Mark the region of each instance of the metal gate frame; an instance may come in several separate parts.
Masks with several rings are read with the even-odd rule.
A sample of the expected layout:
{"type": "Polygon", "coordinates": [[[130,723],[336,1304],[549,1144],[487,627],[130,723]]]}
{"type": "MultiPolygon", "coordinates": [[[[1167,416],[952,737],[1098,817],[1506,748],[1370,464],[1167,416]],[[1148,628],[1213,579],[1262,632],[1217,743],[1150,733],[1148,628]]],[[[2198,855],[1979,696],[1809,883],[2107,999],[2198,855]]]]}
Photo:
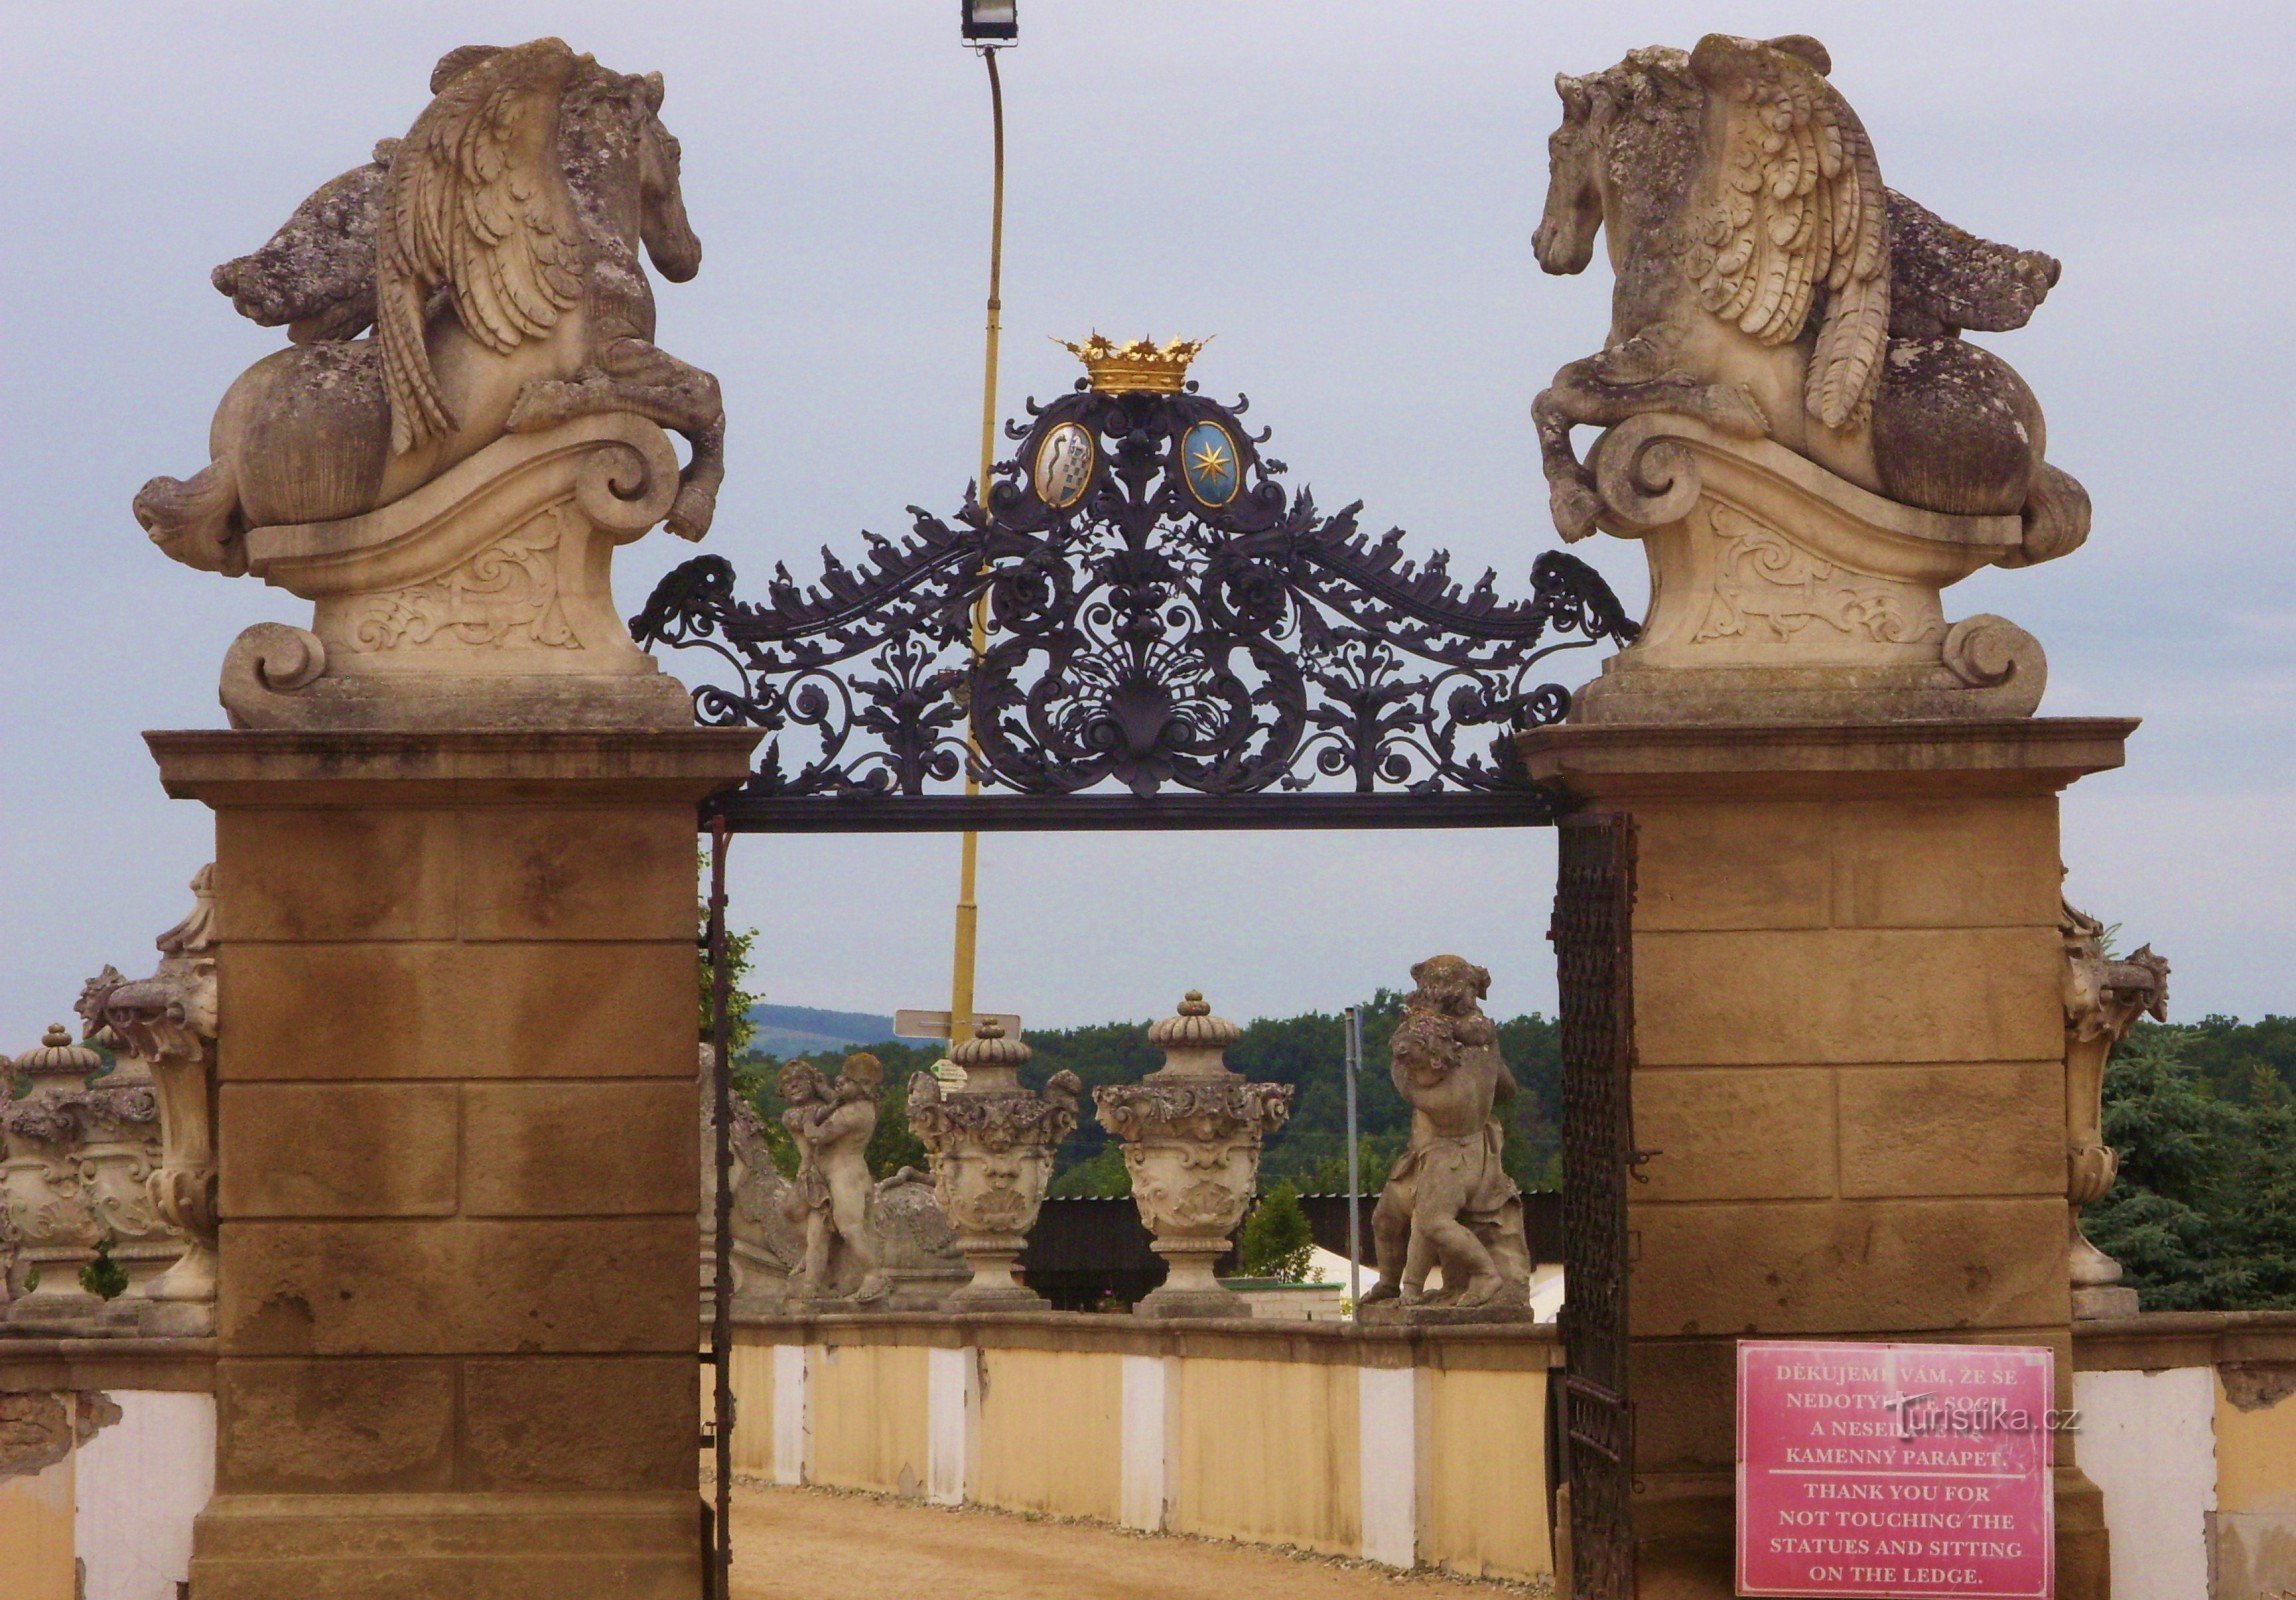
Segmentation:
{"type": "Polygon", "coordinates": [[[1550,934],[1557,951],[1563,1067],[1564,1258],[1566,1301],[1561,1316],[1565,1353],[1561,1429],[1570,1494],[1570,1581],[1573,1600],[1632,1600],[1636,1592],[1636,1545],[1633,1527],[1634,1419],[1629,1380],[1627,1179],[1647,1156],[1635,1147],[1632,1113],[1633,1027],[1632,910],[1635,895],[1636,829],[1628,813],[1582,813],[1561,821],[1555,912],[1550,934]]]}
{"type": "Polygon", "coordinates": [[[1324,515],[1239,419],[1247,403],[1222,404],[1195,391],[1103,392],[1083,383],[1006,430],[1020,445],[949,523],[918,509],[905,542],[875,537],[852,566],[825,549],[821,579],[804,589],[778,567],[761,603],[735,599],[733,567],[717,555],[693,558],[663,578],[630,628],[641,646],[704,652],[735,678],[693,691],[703,725],[763,727],[771,735],[749,780],[702,803],[698,822],[712,842],[706,946],[712,965],[717,1251],[711,1330],[716,1498],[702,1508],[711,1553],[704,1594],[723,1600],[730,1586],[732,1106],[724,881],[731,834],[1562,826],[1556,936],[1563,995],[1566,1253],[1572,1304],[1599,1298],[1567,1326],[1616,1333],[1608,1357],[1569,1345],[1573,1541],[1624,1549],[1628,1587],[1580,1593],[1630,1596],[1632,1539],[1626,1494],[1579,1495],[1582,1459],[1631,1468],[1631,1418],[1624,1400],[1624,1162],[1633,1156],[1623,1074],[1572,1073],[1573,1059],[1631,1059],[1631,995],[1588,987],[1632,982],[1623,944],[1632,891],[1632,822],[1575,818],[1568,794],[1530,779],[1514,749],[1517,733],[1565,719],[1571,695],[1532,670],[1555,652],[1631,642],[1639,632],[1596,570],[1557,550],[1536,556],[1527,598],[1502,599],[1491,571],[1469,589],[1451,579],[1445,554],[1405,560],[1400,529],[1375,540],[1358,528],[1355,504],[1324,515]],[[1604,1191],[1592,1164],[1614,1163],[1604,1191]]]}

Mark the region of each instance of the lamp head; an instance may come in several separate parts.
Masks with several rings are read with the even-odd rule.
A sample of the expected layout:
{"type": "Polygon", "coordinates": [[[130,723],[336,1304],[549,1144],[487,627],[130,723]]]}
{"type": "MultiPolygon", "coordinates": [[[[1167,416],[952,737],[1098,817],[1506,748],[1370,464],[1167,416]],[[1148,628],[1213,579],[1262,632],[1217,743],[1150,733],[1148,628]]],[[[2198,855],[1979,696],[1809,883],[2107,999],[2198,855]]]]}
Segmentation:
{"type": "Polygon", "coordinates": [[[961,0],[962,16],[962,36],[968,43],[990,47],[1017,42],[1017,0],[961,0]]]}

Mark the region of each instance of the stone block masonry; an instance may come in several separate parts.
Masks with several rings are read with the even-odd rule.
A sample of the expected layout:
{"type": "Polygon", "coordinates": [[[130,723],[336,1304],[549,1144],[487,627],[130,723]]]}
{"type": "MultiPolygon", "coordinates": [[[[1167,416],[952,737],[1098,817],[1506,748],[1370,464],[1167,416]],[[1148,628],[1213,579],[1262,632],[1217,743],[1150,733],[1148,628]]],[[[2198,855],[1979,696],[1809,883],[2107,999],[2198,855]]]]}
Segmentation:
{"type": "Polygon", "coordinates": [[[191,1577],[202,1600],[298,1594],[356,1597],[691,1596],[700,1589],[697,1505],[698,1372],[693,1353],[696,801],[744,773],[753,734],[666,730],[568,733],[169,733],[150,736],[167,791],[217,811],[219,1199],[216,1495],[195,1526],[191,1577]]]}
{"type": "MultiPolygon", "coordinates": [[[[1733,1343],[1746,1334],[1975,1341],[2049,1346],[2057,1352],[2062,1408],[2072,1405],[2058,791],[2081,775],[2118,766],[2132,722],[2044,720],[1656,727],[1557,726],[1522,736],[1525,764],[1590,806],[1631,811],[1640,843],[1634,929],[1636,1146],[1650,1153],[1629,1193],[1631,1380],[1637,1420],[1634,1506],[1644,1594],[1683,1597],[1732,1594],[1733,1343]]],[[[2102,1600],[2108,1577],[2101,1503],[2067,1440],[2059,1452],[2057,1580],[2065,1600],[2102,1600]]]]}

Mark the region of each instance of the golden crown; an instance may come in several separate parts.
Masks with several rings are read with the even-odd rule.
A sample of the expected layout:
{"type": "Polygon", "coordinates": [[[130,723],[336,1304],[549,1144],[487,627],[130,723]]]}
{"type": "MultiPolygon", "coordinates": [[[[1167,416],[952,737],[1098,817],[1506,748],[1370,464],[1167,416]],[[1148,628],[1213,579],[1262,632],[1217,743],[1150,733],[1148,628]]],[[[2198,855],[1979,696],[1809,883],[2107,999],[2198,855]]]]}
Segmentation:
{"type": "Polygon", "coordinates": [[[1150,393],[1173,394],[1182,391],[1189,363],[1209,340],[1174,339],[1159,347],[1148,337],[1119,344],[1096,332],[1080,344],[1057,340],[1085,364],[1091,389],[1100,394],[1150,393]]]}

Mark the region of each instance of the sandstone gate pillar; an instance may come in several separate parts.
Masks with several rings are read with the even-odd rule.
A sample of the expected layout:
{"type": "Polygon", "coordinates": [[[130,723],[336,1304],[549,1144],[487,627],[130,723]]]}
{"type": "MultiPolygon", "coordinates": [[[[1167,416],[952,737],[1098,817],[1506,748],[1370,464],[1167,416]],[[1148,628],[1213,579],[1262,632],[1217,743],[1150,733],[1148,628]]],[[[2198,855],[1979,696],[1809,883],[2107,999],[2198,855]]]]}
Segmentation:
{"type": "Polygon", "coordinates": [[[752,733],[676,728],[584,731],[230,731],[151,734],[167,792],[214,808],[219,935],[218,1493],[197,1523],[192,1583],[199,1600],[292,1596],[478,1600],[698,1594],[695,1126],[695,802],[744,774],[752,733]]]}
{"type": "MultiPolygon", "coordinates": [[[[1632,1087],[1638,1146],[1655,1152],[1630,1190],[1631,1383],[1637,1418],[1637,1523],[1645,1598],[1732,1595],[1734,1340],[1742,1335],[1997,1342],[2054,1347],[2061,1408],[2071,1403],[2058,791],[2082,775],[2118,766],[2133,721],[2022,719],[1827,725],[1565,725],[1524,734],[1520,745],[1533,777],[1558,780],[1586,804],[1632,811],[1640,832],[1634,947],[1638,1060],[1632,1087]]],[[[2058,1441],[2058,1593],[2066,1600],[2102,1600],[2108,1588],[2100,1494],[2076,1466],[2077,1434],[2058,1441]]]]}

